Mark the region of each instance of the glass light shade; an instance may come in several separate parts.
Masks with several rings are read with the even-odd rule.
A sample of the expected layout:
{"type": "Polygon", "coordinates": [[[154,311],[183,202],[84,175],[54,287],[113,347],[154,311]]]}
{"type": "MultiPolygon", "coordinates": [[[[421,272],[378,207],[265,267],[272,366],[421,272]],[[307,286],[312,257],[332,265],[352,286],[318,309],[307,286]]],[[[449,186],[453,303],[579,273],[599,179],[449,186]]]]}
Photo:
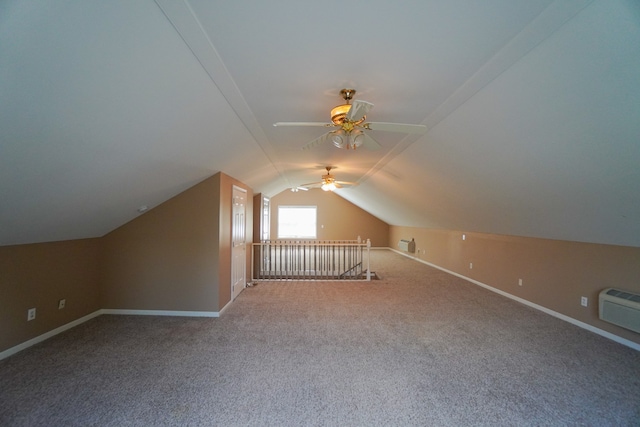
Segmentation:
{"type": "Polygon", "coordinates": [[[332,182],[328,183],[326,183],[322,184],[321,189],[324,191],[334,191],[336,188],[335,184],[332,182]]]}
{"type": "Polygon", "coordinates": [[[345,141],[345,137],[343,135],[344,132],[342,130],[338,130],[333,132],[332,133],[331,140],[334,145],[338,148],[344,148],[345,141]]]}
{"type": "Polygon", "coordinates": [[[349,138],[348,145],[351,149],[355,149],[361,146],[364,140],[364,135],[360,130],[356,129],[349,134],[349,138]]]}

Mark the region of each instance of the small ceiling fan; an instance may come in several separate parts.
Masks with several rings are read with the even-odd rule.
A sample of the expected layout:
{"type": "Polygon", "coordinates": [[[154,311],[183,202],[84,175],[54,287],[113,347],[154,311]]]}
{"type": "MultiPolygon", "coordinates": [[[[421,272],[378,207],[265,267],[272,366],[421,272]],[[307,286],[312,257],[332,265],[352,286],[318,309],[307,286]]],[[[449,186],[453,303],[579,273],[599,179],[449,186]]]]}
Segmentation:
{"type": "Polygon", "coordinates": [[[423,134],[428,129],[423,125],[406,124],[383,122],[366,122],[366,114],[373,108],[373,104],[366,101],[358,100],[351,101],[356,93],[356,89],[341,89],[340,94],[346,103],[331,109],[331,123],[319,122],[277,122],[273,126],[313,126],[334,127],[338,130],[331,131],[306,144],[301,148],[308,149],[323,142],[330,141],[338,148],[355,149],[361,146],[374,150],[381,148],[380,144],[367,134],[363,130],[398,132],[413,134],[423,134]]]}
{"type": "Polygon", "coordinates": [[[326,166],[325,168],[327,172],[326,174],[322,175],[322,181],[314,183],[303,184],[297,187],[292,188],[292,191],[297,192],[295,191],[301,190],[305,191],[312,188],[320,188],[325,191],[333,191],[336,189],[351,186],[355,186],[359,184],[355,182],[337,181],[331,173],[332,166],[326,166]]]}

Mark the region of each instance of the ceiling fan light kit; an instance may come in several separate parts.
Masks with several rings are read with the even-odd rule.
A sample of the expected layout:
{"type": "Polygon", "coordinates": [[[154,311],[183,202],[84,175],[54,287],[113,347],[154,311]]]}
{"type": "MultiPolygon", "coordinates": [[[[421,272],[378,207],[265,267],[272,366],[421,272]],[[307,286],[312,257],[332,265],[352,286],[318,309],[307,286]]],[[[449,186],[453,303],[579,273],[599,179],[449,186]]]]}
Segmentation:
{"type": "MultiPolygon", "coordinates": [[[[304,145],[301,149],[308,149],[329,140],[336,147],[342,149],[356,149],[363,145],[370,150],[380,149],[381,145],[363,130],[397,132],[411,134],[424,134],[427,130],[426,126],[421,125],[381,122],[366,122],[366,114],[373,108],[374,104],[361,100],[352,100],[357,90],[344,88],[339,93],[346,102],[335,107],[330,111],[331,123],[317,122],[276,122],[273,126],[311,126],[332,127],[339,128],[329,132],[304,145]]],[[[323,175],[323,181],[319,186],[326,191],[332,191],[341,186],[328,183],[323,175]]],[[[330,171],[331,167],[327,167],[327,176],[331,177],[330,171]]]]}
{"type": "Polygon", "coordinates": [[[326,141],[330,139],[337,148],[352,149],[364,144],[371,149],[378,149],[382,147],[369,135],[358,140],[358,135],[364,135],[363,130],[396,132],[412,134],[423,134],[428,129],[423,125],[419,125],[383,122],[366,122],[366,114],[373,108],[374,104],[361,100],[355,100],[351,102],[356,92],[356,89],[341,89],[340,94],[346,103],[335,107],[330,111],[331,123],[319,122],[276,122],[273,126],[308,126],[337,127],[338,129],[330,132],[306,144],[302,148],[307,149],[326,141]]]}
{"type": "Polygon", "coordinates": [[[347,149],[351,149],[355,150],[363,144],[364,139],[362,131],[358,129],[354,129],[353,131],[349,132],[345,132],[342,130],[338,130],[331,133],[331,140],[334,146],[338,148],[347,149]]]}
{"type": "Polygon", "coordinates": [[[336,187],[335,183],[324,183],[323,185],[322,183],[321,189],[324,191],[333,191],[337,188],[336,187]]]}
{"type": "Polygon", "coordinates": [[[325,167],[327,173],[321,176],[322,180],[319,182],[304,184],[300,186],[291,189],[291,191],[296,192],[299,190],[307,191],[308,189],[315,188],[319,188],[325,191],[333,191],[339,188],[350,186],[355,186],[359,183],[353,182],[337,181],[331,173],[332,166],[325,167]]]}
{"type": "Polygon", "coordinates": [[[335,180],[335,178],[331,175],[330,171],[333,167],[326,167],[327,173],[327,174],[322,176],[322,180],[323,180],[320,188],[324,191],[333,191],[337,188],[335,180]]]}

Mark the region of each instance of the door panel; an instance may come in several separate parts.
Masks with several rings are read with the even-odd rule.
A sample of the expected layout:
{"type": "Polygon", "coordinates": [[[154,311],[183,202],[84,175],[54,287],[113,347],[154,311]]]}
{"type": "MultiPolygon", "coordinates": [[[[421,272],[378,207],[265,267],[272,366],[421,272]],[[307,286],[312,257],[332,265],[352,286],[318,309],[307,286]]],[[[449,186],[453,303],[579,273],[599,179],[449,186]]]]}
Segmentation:
{"type": "Polygon", "coordinates": [[[247,191],[241,188],[233,186],[232,213],[232,250],[231,283],[231,288],[232,300],[236,298],[244,288],[246,283],[246,213],[247,191]]]}

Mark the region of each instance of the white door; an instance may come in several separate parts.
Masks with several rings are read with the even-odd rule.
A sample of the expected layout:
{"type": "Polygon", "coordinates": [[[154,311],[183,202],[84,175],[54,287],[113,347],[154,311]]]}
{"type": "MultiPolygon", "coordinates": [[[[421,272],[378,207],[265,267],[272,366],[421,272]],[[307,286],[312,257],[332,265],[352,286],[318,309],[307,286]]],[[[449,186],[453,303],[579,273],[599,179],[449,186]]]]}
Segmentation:
{"type": "Polygon", "coordinates": [[[245,222],[247,191],[239,187],[233,186],[232,213],[232,245],[231,286],[231,290],[232,300],[236,298],[244,288],[246,283],[246,220],[245,222]]]}

